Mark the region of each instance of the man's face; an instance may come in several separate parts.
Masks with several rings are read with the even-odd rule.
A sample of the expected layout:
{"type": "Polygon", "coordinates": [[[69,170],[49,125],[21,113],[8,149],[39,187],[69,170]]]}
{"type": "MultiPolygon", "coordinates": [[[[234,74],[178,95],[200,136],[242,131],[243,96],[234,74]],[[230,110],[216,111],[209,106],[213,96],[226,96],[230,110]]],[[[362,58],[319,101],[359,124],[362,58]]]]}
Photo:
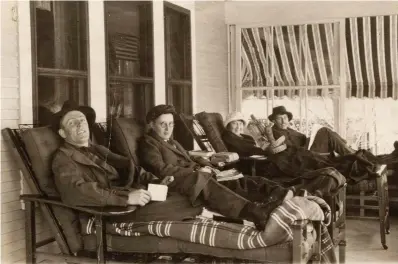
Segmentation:
{"type": "Polygon", "coordinates": [[[289,126],[289,120],[287,114],[283,114],[281,115],[276,115],[274,120],[274,124],[275,124],[277,128],[282,129],[287,129],[289,126]]]}
{"type": "Polygon", "coordinates": [[[169,140],[172,135],[174,127],[174,118],[172,114],[161,114],[156,120],[152,121],[151,125],[153,130],[157,133],[156,134],[164,140],[169,140]]]}
{"type": "Polygon", "coordinates": [[[61,137],[65,138],[65,141],[73,145],[80,146],[85,146],[88,144],[90,132],[89,134],[89,128],[87,120],[85,116],[82,112],[76,111],[71,111],[64,116],[61,121],[59,133],[61,137]]]}

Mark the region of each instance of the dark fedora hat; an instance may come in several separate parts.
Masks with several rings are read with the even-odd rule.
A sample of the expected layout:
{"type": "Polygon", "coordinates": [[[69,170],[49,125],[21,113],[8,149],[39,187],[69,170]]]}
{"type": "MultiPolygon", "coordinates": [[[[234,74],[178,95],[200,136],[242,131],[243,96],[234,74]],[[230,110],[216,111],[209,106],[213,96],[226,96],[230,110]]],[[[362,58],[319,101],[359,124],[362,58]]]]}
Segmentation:
{"type": "Polygon", "coordinates": [[[289,117],[288,118],[290,122],[293,116],[291,112],[288,112],[284,106],[276,106],[278,107],[274,107],[273,110],[272,114],[268,117],[271,121],[275,119],[276,115],[281,115],[285,114],[289,117]]]}
{"type": "Polygon", "coordinates": [[[51,128],[57,133],[60,128],[60,123],[63,117],[68,113],[72,111],[77,111],[81,112],[85,115],[90,128],[90,130],[92,126],[95,122],[96,118],[96,114],[94,109],[88,106],[82,106],[71,100],[68,100],[64,102],[64,103],[61,110],[53,115],[51,128]]]}

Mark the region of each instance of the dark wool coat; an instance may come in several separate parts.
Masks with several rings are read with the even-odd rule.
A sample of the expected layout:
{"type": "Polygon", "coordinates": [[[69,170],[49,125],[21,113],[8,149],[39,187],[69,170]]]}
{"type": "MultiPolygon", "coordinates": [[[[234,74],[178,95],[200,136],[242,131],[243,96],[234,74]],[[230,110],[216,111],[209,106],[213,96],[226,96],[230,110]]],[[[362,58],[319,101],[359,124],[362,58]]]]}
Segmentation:
{"type": "Polygon", "coordinates": [[[282,136],[285,136],[286,140],[285,141],[286,145],[288,146],[305,147],[307,143],[307,136],[297,131],[290,128],[285,129],[287,130],[279,129],[275,126],[272,127],[273,134],[275,139],[277,139],[282,136]]]}
{"type": "Polygon", "coordinates": [[[206,185],[208,181],[212,176],[211,174],[198,172],[196,170],[203,166],[211,166],[210,162],[202,158],[196,158],[194,161],[187,152],[177,141],[170,139],[168,143],[161,139],[155,132],[151,131],[140,140],[138,153],[140,161],[143,167],[162,178],[166,176],[174,176],[175,180],[168,187],[182,194],[188,195],[192,203],[195,204],[200,193],[206,185]]]}
{"type": "MultiPolygon", "coordinates": [[[[59,148],[53,159],[52,166],[56,186],[64,203],[74,206],[127,206],[128,194],[133,188],[140,188],[150,182],[158,180],[156,176],[140,167],[133,164],[131,160],[125,157],[113,153],[103,146],[96,145],[92,145],[92,149],[97,153],[100,158],[106,159],[106,164],[103,168],[94,162],[82,152],[72,145],[66,143],[59,148]]],[[[122,217],[114,217],[112,221],[143,221],[166,220],[181,220],[187,217],[192,217],[200,213],[200,208],[193,208],[188,200],[183,196],[174,193],[164,202],[152,202],[130,214],[122,217]]],[[[82,214],[80,217],[85,218],[82,214]]]]}
{"type": "Polygon", "coordinates": [[[249,135],[241,134],[241,138],[232,132],[228,130],[225,130],[222,136],[222,138],[229,151],[238,153],[240,157],[247,157],[253,155],[266,155],[266,152],[260,148],[256,146],[255,140],[249,135]]]}

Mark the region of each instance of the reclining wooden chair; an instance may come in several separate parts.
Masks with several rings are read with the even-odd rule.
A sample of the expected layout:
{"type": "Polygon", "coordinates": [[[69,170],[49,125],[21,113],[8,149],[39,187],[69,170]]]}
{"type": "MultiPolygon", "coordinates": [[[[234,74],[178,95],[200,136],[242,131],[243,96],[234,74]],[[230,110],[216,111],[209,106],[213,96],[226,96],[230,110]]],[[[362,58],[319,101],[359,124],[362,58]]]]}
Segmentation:
{"type": "MultiPolygon", "coordinates": [[[[389,201],[387,177],[387,170],[385,165],[382,165],[377,173],[381,176],[374,180],[366,180],[354,185],[347,185],[347,192],[346,199],[342,200],[355,200],[359,201],[359,205],[346,205],[350,208],[359,208],[361,212],[360,218],[374,218],[379,220],[380,224],[380,231],[381,243],[384,249],[388,249],[386,242],[386,234],[389,234],[390,225],[389,220],[389,201]],[[363,212],[366,209],[378,210],[378,217],[366,217],[363,212]],[[372,201],[378,203],[375,205],[370,205],[365,202],[372,201]]],[[[224,128],[219,126],[222,124],[222,116],[219,114],[202,112],[194,116],[199,120],[199,125],[203,126],[202,131],[207,135],[201,135],[202,140],[206,137],[208,142],[216,144],[220,146],[219,142],[222,139],[218,136],[224,128]],[[219,130],[219,133],[208,133],[209,130],[219,130]],[[215,118],[220,120],[214,121],[215,118]],[[206,123],[202,122],[206,119],[206,123]]],[[[342,230],[344,224],[338,221],[334,224],[342,230]]],[[[253,161],[252,166],[252,172],[254,176],[256,172],[255,167],[256,165],[253,161]]],[[[200,130],[192,130],[193,134],[200,130]]],[[[329,230],[329,231],[333,238],[333,231],[329,230]]],[[[345,217],[343,217],[342,222],[345,222],[345,217]]],[[[328,203],[333,207],[334,203],[328,203]]],[[[344,244],[344,240],[339,243],[344,244]]],[[[354,218],[359,218],[355,216],[354,218]]]]}
{"type": "MultiPolygon", "coordinates": [[[[113,120],[112,127],[107,126],[111,131],[112,138],[111,143],[111,147],[114,152],[127,156],[133,159],[136,164],[140,164],[139,159],[136,152],[138,147],[138,142],[145,132],[146,129],[144,124],[134,119],[128,118],[120,118],[113,120]]],[[[261,249],[267,253],[260,258],[254,259],[255,261],[266,262],[279,262],[279,260],[276,260],[273,251],[272,247],[261,249]]],[[[286,253],[282,253],[283,254],[291,255],[291,249],[298,242],[295,237],[292,244],[286,243],[278,245],[278,248],[286,251],[286,253]]],[[[237,259],[241,258],[240,256],[236,256],[237,259]]],[[[291,259],[290,255],[287,259],[291,259]]],[[[286,261],[290,263],[290,260],[286,261]]],[[[296,262],[293,260],[294,264],[296,262]]],[[[278,254],[281,254],[279,251],[278,254]]],[[[312,253],[308,253],[311,255],[312,253]]]]}
{"type": "MultiPolygon", "coordinates": [[[[180,113],[180,118],[185,121],[186,128],[190,130],[193,137],[201,148],[203,150],[220,152],[221,151],[229,151],[222,139],[222,135],[224,128],[222,115],[218,113],[213,113],[201,112],[192,117],[188,117],[180,113]],[[194,125],[190,126],[190,122],[194,125]]],[[[332,221],[328,228],[329,233],[335,244],[335,245],[339,245],[339,253],[340,263],[345,263],[345,258],[346,236],[345,232],[346,208],[345,204],[346,198],[346,184],[343,187],[327,197],[325,197],[325,201],[331,206],[332,214],[332,221]],[[343,201],[343,208],[337,208],[336,201],[343,201]]],[[[258,174],[257,168],[258,163],[261,163],[261,167],[267,168],[267,160],[262,158],[240,157],[244,162],[249,163],[251,175],[255,176],[264,174],[258,174]]]]}
{"type": "MultiPolygon", "coordinates": [[[[11,147],[15,159],[27,182],[32,195],[22,195],[21,199],[26,203],[25,215],[26,219],[26,263],[36,263],[36,259],[40,256],[50,260],[84,263],[104,263],[109,260],[116,261],[150,262],[157,259],[161,256],[170,256],[173,261],[180,261],[188,257],[195,257],[196,261],[207,262],[211,259],[238,259],[263,262],[306,263],[311,260],[315,261],[320,259],[320,235],[315,239],[307,239],[307,235],[314,235],[306,232],[307,225],[304,220],[293,226],[293,242],[258,249],[244,250],[235,250],[212,247],[170,238],[153,236],[133,237],[126,237],[107,233],[105,224],[108,216],[130,214],[134,209],[130,208],[108,207],[104,208],[92,207],[73,207],[62,203],[52,180],[51,163],[52,157],[60,143],[59,137],[48,127],[37,127],[39,128],[14,129],[4,128],[2,132],[4,139],[11,147]],[[44,241],[36,241],[35,226],[35,214],[37,204],[54,237],[44,241]],[[85,234],[81,229],[77,213],[84,213],[95,217],[95,234],[85,234]],[[60,254],[38,251],[39,248],[55,240],[61,250],[60,254]]],[[[126,136],[124,140],[129,149],[134,150],[134,146],[130,149],[130,135],[136,136],[136,132],[143,131],[122,118],[118,124],[126,136]]]]}

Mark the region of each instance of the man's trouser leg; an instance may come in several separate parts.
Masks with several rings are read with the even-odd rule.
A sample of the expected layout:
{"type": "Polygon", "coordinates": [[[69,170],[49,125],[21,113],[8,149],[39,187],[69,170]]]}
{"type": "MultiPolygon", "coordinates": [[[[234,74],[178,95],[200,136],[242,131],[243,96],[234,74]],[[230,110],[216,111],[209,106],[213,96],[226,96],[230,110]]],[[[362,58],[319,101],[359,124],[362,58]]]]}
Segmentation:
{"type": "Polygon", "coordinates": [[[186,176],[175,178],[175,181],[169,185],[170,190],[178,192],[183,195],[188,196],[192,204],[195,204],[196,200],[201,198],[204,201],[206,205],[224,215],[230,217],[238,217],[242,209],[249,201],[245,198],[223,185],[219,183],[209,173],[195,172],[186,176]]]}
{"type": "Polygon", "coordinates": [[[286,194],[287,189],[283,187],[278,183],[274,181],[269,180],[263,177],[251,176],[246,176],[237,180],[220,182],[222,184],[243,197],[253,202],[259,202],[266,203],[272,200],[278,199],[286,194]]]}
{"type": "Polygon", "coordinates": [[[338,153],[339,155],[343,155],[352,154],[354,151],[348,146],[347,145],[345,140],[337,133],[327,128],[324,127],[320,129],[319,130],[316,135],[313,143],[310,149],[312,151],[320,153],[330,153],[334,151],[338,153]]]}

